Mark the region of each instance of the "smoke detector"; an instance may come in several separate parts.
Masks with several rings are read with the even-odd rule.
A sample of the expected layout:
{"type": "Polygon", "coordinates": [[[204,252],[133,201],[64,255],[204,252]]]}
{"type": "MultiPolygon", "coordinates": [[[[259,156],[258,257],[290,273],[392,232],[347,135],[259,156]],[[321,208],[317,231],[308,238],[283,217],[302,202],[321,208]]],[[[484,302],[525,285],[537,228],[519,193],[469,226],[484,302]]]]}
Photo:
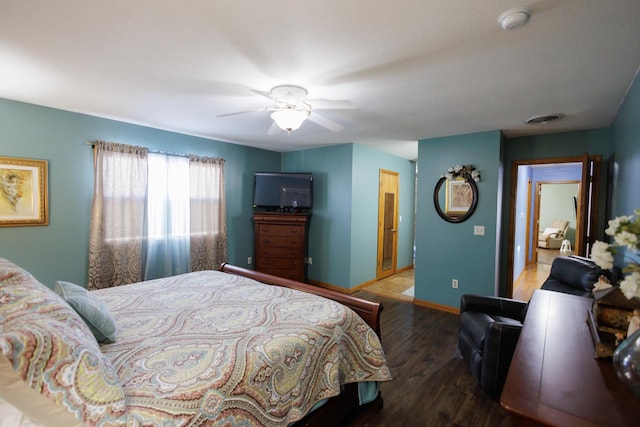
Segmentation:
{"type": "Polygon", "coordinates": [[[515,8],[507,11],[503,13],[498,17],[498,21],[503,29],[506,31],[512,30],[521,27],[527,23],[531,14],[531,10],[527,8],[515,8]]]}
{"type": "Polygon", "coordinates": [[[528,119],[524,122],[525,124],[532,125],[545,124],[558,120],[564,116],[561,114],[548,114],[550,115],[545,115],[535,116],[528,119]]]}

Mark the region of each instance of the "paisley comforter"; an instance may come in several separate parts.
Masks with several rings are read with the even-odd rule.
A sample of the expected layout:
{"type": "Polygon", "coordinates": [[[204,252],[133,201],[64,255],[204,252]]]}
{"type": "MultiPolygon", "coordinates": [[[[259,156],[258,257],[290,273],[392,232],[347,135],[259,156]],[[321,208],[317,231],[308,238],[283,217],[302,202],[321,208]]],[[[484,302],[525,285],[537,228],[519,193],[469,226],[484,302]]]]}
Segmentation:
{"type": "Polygon", "coordinates": [[[101,345],[101,350],[115,368],[127,401],[127,425],[169,425],[173,426],[228,425],[286,425],[300,419],[318,402],[340,393],[341,385],[353,382],[378,382],[392,379],[379,340],[372,329],[353,311],[331,300],[290,289],[262,284],[251,279],[215,271],[205,271],[91,292],[103,302],[116,320],[118,331],[116,343],[101,345]]]}

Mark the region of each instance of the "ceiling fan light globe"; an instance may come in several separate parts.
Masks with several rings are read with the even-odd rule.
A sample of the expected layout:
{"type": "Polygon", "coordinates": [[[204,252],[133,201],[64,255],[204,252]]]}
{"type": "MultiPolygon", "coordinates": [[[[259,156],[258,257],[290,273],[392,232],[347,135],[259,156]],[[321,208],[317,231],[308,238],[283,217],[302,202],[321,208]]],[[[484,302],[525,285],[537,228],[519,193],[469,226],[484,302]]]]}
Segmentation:
{"type": "Polygon", "coordinates": [[[309,114],[309,111],[303,111],[292,109],[285,109],[276,111],[271,114],[271,118],[274,120],[278,127],[289,132],[296,130],[300,127],[309,114]]]}

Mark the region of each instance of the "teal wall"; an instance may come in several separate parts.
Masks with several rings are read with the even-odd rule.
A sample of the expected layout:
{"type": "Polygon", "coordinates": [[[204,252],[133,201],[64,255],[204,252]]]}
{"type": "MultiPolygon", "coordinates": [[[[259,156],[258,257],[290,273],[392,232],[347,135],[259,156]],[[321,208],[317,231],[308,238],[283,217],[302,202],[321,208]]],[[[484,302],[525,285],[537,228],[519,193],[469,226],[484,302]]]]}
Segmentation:
{"type": "Polygon", "coordinates": [[[418,193],[416,229],[415,298],[420,300],[451,307],[458,307],[461,294],[467,293],[493,295],[497,280],[497,221],[499,210],[501,174],[502,138],[500,130],[480,133],[423,140],[419,141],[418,176],[418,193]],[[476,211],[467,221],[456,224],[446,222],[438,216],[433,206],[433,191],[438,180],[447,169],[457,164],[473,164],[481,174],[481,180],[478,184],[479,198],[476,211]],[[473,233],[474,224],[485,226],[485,235],[476,237],[473,233]],[[453,289],[451,285],[452,279],[459,279],[459,289],[453,289]]]}
{"type": "Polygon", "coordinates": [[[379,179],[381,169],[399,173],[399,188],[398,215],[403,219],[398,224],[398,240],[397,269],[413,266],[414,221],[415,203],[415,162],[394,156],[363,146],[355,145],[353,161],[353,183],[351,233],[351,267],[350,288],[355,286],[376,279],[377,255],[377,246],[379,179]]]}
{"type": "Polygon", "coordinates": [[[634,83],[627,94],[612,126],[612,132],[615,150],[612,184],[614,196],[612,200],[612,217],[633,214],[634,209],[640,208],[640,77],[637,75],[634,83]]]}
{"type": "MultiPolygon", "coordinates": [[[[636,76],[635,81],[626,96],[612,127],[615,151],[612,179],[613,196],[612,203],[611,218],[623,215],[632,215],[635,209],[640,208],[640,77],[636,76]]],[[[640,256],[632,254],[628,250],[625,255],[640,262],[640,256]]],[[[617,262],[621,262],[619,257],[617,262]]]]}
{"type": "Polygon", "coordinates": [[[93,153],[87,141],[99,139],[134,145],[143,145],[151,149],[210,156],[225,157],[225,177],[229,242],[229,261],[244,266],[248,257],[253,255],[253,227],[251,216],[253,173],[258,170],[280,170],[281,153],[256,149],[74,113],[7,100],[0,99],[0,156],[30,158],[47,160],[49,168],[49,226],[0,228],[0,255],[25,268],[49,287],[57,280],[66,280],[81,284],[87,283],[89,221],[93,188],[93,153]]]}
{"type": "Polygon", "coordinates": [[[350,254],[351,210],[352,187],[351,183],[353,148],[351,144],[344,144],[335,146],[282,153],[282,171],[312,172],[314,179],[313,209],[309,232],[309,255],[313,260],[313,264],[308,266],[308,278],[349,289],[350,254]]]}
{"type": "Polygon", "coordinates": [[[380,168],[400,173],[400,189],[399,214],[404,220],[399,226],[398,245],[398,268],[411,266],[413,254],[415,174],[415,162],[355,144],[342,144],[334,146],[283,153],[283,171],[314,172],[314,205],[310,228],[309,256],[314,260],[308,271],[309,279],[349,289],[375,279],[376,275],[378,193],[380,168]]]}

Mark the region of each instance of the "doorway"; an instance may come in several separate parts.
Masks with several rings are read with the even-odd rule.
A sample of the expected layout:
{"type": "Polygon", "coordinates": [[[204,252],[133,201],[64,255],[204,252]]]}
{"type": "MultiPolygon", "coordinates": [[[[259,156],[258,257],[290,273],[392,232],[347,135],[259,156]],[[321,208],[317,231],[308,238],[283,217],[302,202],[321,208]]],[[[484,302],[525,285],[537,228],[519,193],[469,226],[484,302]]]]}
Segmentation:
{"type": "MultiPolygon", "coordinates": [[[[527,248],[533,248],[533,256],[527,256],[526,264],[542,264],[551,265],[554,258],[558,256],[563,242],[568,241],[572,249],[580,245],[576,238],[578,234],[575,231],[581,228],[580,219],[577,214],[579,210],[578,204],[580,191],[580,180],[573,180],[544,181],[540,180],[536,182],[536,196],[534,200],[534,229],[532,234],[533,241],[527,241],[527,248]]],[[[581,175],[581,171],[576,167],[576,173],[581,175]]],[[[579,168],[581,164],[576,164],[579,168]]]]}
{"type": "Polygon", "coordinates": [[[391,171],[380,169],[379,174],[379,193],[378,226],[377,271],[376,276],[378,280],[395,274],[397,269],[397,234],[398,214],[399,180],[399,173],[391,171]]]}
{"type": "Polygon", "coordinates": [[[591,243],[595,237],[598,186],[601,160],[601,156],[585,154],[575,157],[517,161],[512,162],[511,179],[511,204],[509,218],[509,232],[507,252],[507,296],[527,301],[534,289],[539,288],[548,275],[549,266],[539,267],[537,260],[538,232],[546,226],[538,221],[539,217],[536,213],[539,194],[536,190],[538,181],[556,181],[571,180],[579,183],[579,191],[574,203],[576,223],[575,234],[575,244],[572,248],[572,254],[588,257],[591,243]],[[572,178],[567,178],[570,168],[577,168],[572,178]],[[517,289],[516,284],[527,286],[526,290],[517,289]],[[548,179],[551,175],[555,179],[548,179]],[[560,180],[558,176],[566,178],[560,180]]]}

